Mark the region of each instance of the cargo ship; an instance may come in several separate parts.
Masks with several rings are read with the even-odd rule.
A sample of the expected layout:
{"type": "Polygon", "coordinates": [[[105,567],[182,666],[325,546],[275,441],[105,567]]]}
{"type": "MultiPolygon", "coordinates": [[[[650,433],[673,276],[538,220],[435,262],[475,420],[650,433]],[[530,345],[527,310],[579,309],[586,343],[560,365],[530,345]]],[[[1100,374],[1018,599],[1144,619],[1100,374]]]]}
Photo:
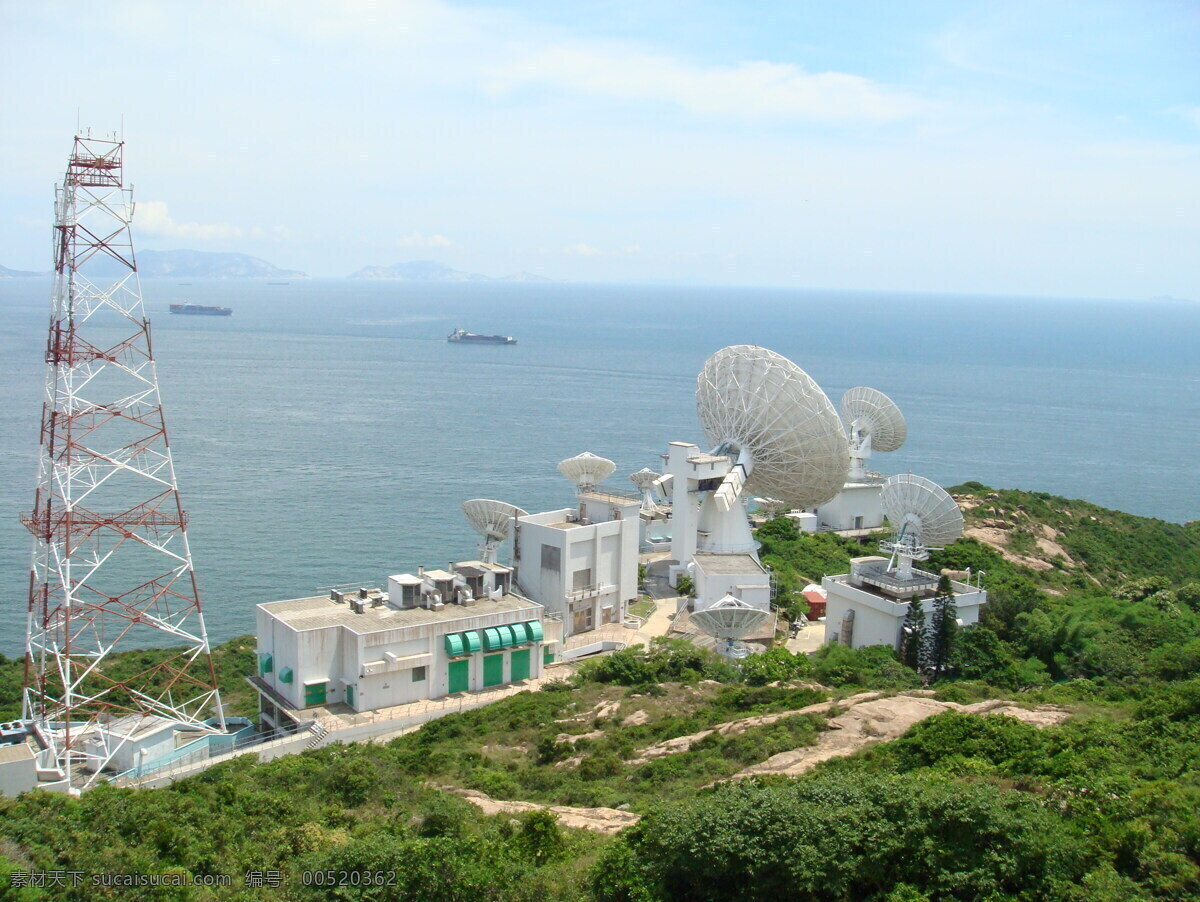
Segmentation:
{"type": "Polygon", "coordinates": [[[175,314],[197,315],[230,316],[233,312],[231,308],[220,306],[208,306],[195,304],[188,302],[178,304],[170,304],[170,313],[175,314]]]}
{"type": "Polygon", "coordinates": [[[484,335],[468,332],[460,328],[449,334],[446,341],[457,343],[472,343],[514,345],[518,342],[512,336],[494,335],[484,335]]]}

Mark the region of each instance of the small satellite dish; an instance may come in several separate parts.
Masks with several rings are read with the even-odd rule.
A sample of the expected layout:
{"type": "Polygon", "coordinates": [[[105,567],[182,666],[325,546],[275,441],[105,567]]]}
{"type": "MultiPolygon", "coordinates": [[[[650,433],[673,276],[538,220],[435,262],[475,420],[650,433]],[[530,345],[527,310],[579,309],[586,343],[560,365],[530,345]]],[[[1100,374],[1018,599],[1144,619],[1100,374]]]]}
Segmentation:
{"type": "Polygon", "coordinates": [[[462,503],[462,509],[468,521],[484,538],[483,557],[484,563],[496,563],[496,550],[510,534],[511,524],[514,518],[528,515],[526,511],[508,503],[489,499],[472,499],[462,503]]]}
{"type": "Polygon", "coordinates": [[[799,366],[774,352],[757,346],[739,345],[721,349],[707,360],[697,380],[697,412],[706,437],[717,454],[734,455],[738,461],[716,493],[720,509],[729,511],[743,488],[799,508],[815,507],[833,498],[844,487],[849,465],[848,445],[841,421],[825,393],[799,366]]]}
{"type": "Polygon", "coordinates": [[[589,452],[585,452],[577,456],[563,461],[558,464],[558,469],[566,478],[575,483],[579,492],[588,491],[605,479],[615,471],[616,466],[613,461],[597,456],[589,452]]]}
{"type": "Polygon", "coordinates": [[[881,452],[896,451],[906,440],[906,423],[897,405],[886,395],[872,388],[861,386],[849,389],[842,397],[840,406],[842,417],[850,432],[850,445],[869,439],[869,448],[881,452]]]}
{"type": "Polygon", "coordinates": [[[718,640],[717,651],[731,657],[744,659],[750,652],[741,640],[757,631],[770,618],[770,610],[755,607],[731,594],[726,595],[707,607],[699,608],[690,615],[690,622],[706,634],[718,640]]]}
{"type": "Polygon", "coordinates": [[[630,479],[643,495],[641,510],[650,513],[658,512],[660,508],[655,497],[655,488],[662,475],[648,468],[644,468],[630,475],[630,479]]]}
{"type": "Polygon", "coordinates": [[[963,534],[964,520],[956,502],[944,489],[927,479],[910,474],[902,474],[888,478],[882,489],[881,500],[886,515],[893,530],[892,542],[882,544],[881,548],[892,552],[892,562],[888,569],[896,569],[901,579],[911,579],[911,561],[928,559],[928,552],[956,541],[963,534]]]}

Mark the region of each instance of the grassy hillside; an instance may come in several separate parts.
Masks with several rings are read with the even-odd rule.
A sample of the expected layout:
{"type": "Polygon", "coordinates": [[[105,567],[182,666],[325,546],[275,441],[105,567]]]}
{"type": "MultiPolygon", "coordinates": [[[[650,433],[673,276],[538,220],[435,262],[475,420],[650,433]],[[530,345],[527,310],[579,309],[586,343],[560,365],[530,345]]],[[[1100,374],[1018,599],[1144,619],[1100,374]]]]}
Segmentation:
{"type": "MultiPolygon", "coordinates": [[[[819,746],[849,694],[865,689],[912,692],[925,680],[886,649],[825,648],[810,658],[775,649],[739,666],[682,642],[660,642],[596,659],[570,680],[437,721],[384,745],[327,748],[262,764],[247,756],[161,791],[98,789],[77,800],[37,793],[0,802],[0,875],[5,868],[234,875],[229,888],[9,890],[0,876],[0,898],[572,900],[738,899],[919,900],[1040,899],[1071,901],[1200,898],[1200,563],[1195,528],[1128,516],[1075,501],[969,485],[956,488],[974,534],[936,554],[929,566],[986,571],[990,599],[981,624],[960,633],[950,672],[930,686],[936,698],[957,702],[1006,697],[1025,707],[1051,702],[1075,712],[1068,722],[1039,729],[1013,719],[948,712],[922,721],[900,738],[818,766],[798,777],[726,778],[781,751],[819,746]],[[474,790],[499,799],[626,809],[643,818],[614,837],[565,829],[547,812],[485,817],[453,792],[474,790]],[[312,874],[356,873],[359,886],[316,887],[312,874]],[[245,872],[278,870],[282,886],[244,887],[245,872]],[[389,886],[362,886],[362,874],[380,874],[389,886]]],[[[785,590],[844,568],[863,547],[828,536],[802,536],[784,519],[760,529],[765,554],[785,590]]],[[[225,695],[236,698],[253,649],[245,636],[218,649],[225,695]]],[[[11,701],[12,662],[0,667],[0,701],[11,701]]]]}

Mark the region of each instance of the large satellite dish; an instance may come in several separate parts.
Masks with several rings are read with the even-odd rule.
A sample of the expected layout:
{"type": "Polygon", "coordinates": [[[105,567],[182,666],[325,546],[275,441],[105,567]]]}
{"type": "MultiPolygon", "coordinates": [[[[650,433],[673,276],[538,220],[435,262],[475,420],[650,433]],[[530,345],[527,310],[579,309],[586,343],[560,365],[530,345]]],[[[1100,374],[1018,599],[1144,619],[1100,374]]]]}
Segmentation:
{"type": "MultiPolygon", "coordinates": [[[[717,453],[736,455],[744,473],[746,490],[802,508],[814,507],[831,499],[843,489],[849,469],[849,447],[840,418],[825,393],[801,368],[782,356],[758,346],[740,345],[723,348],[707,360],[697,380],[697,412],[706,437],[717,453]]],[[[738,483],[721,499],[723,508],[729,510],[743,486],[738,483]]]]}
{"type": "Polygon", "coordinates": [[[964,520],[956,501],[944,489],[927,479],[910,474],[902,474],[888,478],[881,492],[882,505],[889,521],[898,538],[904,536],[920,547],[941,547],[956,541],[963,534],[964,520]]]}
{"type": "Polygon", "coordinates": [[[849,389],[842,397],[840,406],[842,417],[851,432],[851,442],[860,435],[870,436],[872,449],[883,452],[896,451],[906,440],[906,422],[898,407],[888,396],[873,388],[861,386],[849,389]]]}
{"type": "Polygon", "coordinates": [[[527,512],[520,508],[502,501],[487,499],[472,499],[462,503],[462,509],[468,521],[484,538],[483,558],[485,563],[496,563],[496,549],[503,543],[510,533],[512,520],[517,517],[527,516],[527,512]]]}
{"type": "Polygon", "coordinates": [[[575,483],[580,492],[590,490],[605,479],[615,471],[616,466],[613,461],[600,457],[589,452],[585,452],[575,457],[564,460],[558,464],[558,469],[566,478],[575,483]]]}

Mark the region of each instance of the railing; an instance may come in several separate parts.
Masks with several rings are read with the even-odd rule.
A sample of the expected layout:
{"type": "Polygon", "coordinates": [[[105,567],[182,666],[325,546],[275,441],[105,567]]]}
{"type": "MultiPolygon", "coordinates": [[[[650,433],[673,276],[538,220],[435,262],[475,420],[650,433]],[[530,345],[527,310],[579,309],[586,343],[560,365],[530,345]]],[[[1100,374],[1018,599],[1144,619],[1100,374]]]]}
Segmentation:
{"type": "Polygon", "coordinates": [[[584,587],[573,589],[567,594],[568,601],[577,601],[591,597],[596,597],[605,593],[615,591],[617,586],[609,584],[593,584],[584,587]]]}

